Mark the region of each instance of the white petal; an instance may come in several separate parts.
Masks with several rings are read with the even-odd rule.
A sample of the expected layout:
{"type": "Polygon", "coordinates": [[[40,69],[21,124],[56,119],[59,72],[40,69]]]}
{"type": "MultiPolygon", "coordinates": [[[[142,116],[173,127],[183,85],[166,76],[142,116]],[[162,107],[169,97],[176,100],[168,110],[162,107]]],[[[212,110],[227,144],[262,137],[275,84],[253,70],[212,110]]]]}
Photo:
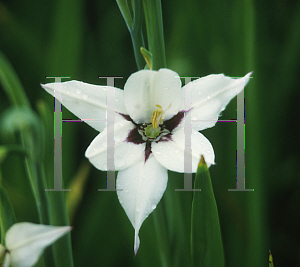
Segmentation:
{"type": "Polygon", "coordinates": [[[169,119],[178,112],[183,100],[183,92],[181,88],[181,81],[177,73],[168,69],[160,69],[159,71],[141,70],[131,75],[126,82],[124,89],[124,102],[127,112],[136,123],[150,122],[153,111],[157,108],[155,105],[160,105],[165,112],[165,119],[169,119]]]}
{"type": "Polygon", "coordinates": [[[186,91],[191,90],[192,94],[192,108],[193,108],[191,112],[192,126],[194,129],[199,131],[214,126],[218,119],[220,112],[224,110],[229,101],[234,97],[242,90],[249,80],[251,73],[249,73],[243,78],[235,79],[227,77],[222,74],[215,75],[211,75],[201,78],[189,83],[182,88],[186,91]]]}
{"type": "Polygon", "coordinates": [[[117,189],[124,189],[121,191],[117,191],[118,197],[120,202],[132,224],[135,229],[135,241],[134,250],[136,255],[139,245],[139,241],[138,232],[143,222],[156,207],[166,189],[168,176],[165,168],[157,162],[151,154],[145,164],[143,160],[137,164],[129,168],[119,172],[116,183],[117,189]]]}
{"type": "Polygon", "coordinates": [[[126,113],[126,110],[124,106],[123,95],[123,90],[116,88],[108,86],[99,86],[81,82],[77,81],[67,81],[69,82],[55,83],[49,83],[42,86],[47,92],[54,96],[56,91],[61,93],[62,100],[62,104],[69,110],[78,117],[97,130],[102,131],[106,127],[107,109],[107,90],[111,90],[111,94],[114,94],[114,100],[115,122],[123,119],[117,112],[126,113]]]}
{"type": "Polygon", "coordinates": [[[10,267],[11,265],[11,257],[9,253],[6,253],[3,264],[3,267],[10,267]]]}
{"type": "MultiPolygon", "coordinates": [[[[174,131],[172,136],[172,140],[165,142],[152,143],[152,151],[154,155],[158,162],[168,169],[177,172],[184,172],[184,159],[185,139],[184,128],[180,127],[174,131]]],[[[212,146],[208,139],[205,136],[193,129],[192,128],[191,145],[192,153],[191,157],[192,163],[192,171],[193,173],[197,171],[197,167],[200,159],[201,154],[204,155],[208,167],[212,164],[214,164],[214,151],[212,146]]],[[[189,158],[185,159],[189,161],[189,158]]]]}
{"type": "Polygon", "coordinates": [[[6,248],[10,251],[11,265],[14,267],[28,267],[32,266],[37,262],[43,251],[46,247],[50,245],[54,242],[59,238],[71,230],[71,227],[67,226],[60,227],[24,222],[15,224],[7,231],[6,238],[6,248]]]}
{"type": "MultiPolygon", "coordinates": [[[[114,146],[114,162],[115,170],[122,170],[127,168],[140,161],[142,157],[143,159],[145,147],[145,143],[139,144],[135,144],[126,140],[130,131],[135,127],[133,123],[129,121],[124,120],[114,124],[114,143],[110,147],[114,146]]],[[[95,167],[101,170],[107,170],[107,132],[107,128],[105,128],[91,143],[87,149],[85,155],[95,167]]]]}

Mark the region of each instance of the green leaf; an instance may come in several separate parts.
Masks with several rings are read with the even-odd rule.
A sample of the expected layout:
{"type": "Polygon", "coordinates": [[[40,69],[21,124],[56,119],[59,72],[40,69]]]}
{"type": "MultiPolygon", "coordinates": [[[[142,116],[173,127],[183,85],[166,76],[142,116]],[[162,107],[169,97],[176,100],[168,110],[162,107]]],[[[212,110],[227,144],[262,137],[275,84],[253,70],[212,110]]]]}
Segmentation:
{"type": "Polygon", "coordinates": [[[3,53],[0,50],[0,82],[7,95],[10,100],[10,102],[17,106],[25,106],[30,107],[30,103],[26,95],[22,85],[18,77],[10,63],[3,53]]]}
{"type": "Polygon", "coordinates": [[[123,17],[130,32],[132,29],[133,21],[129,6],[128,5],[128,1],[126,0],[116,0],[117,3],[123,17]]]}
{"type": "Polygon", "coordinates": [[[273,260],[273,259],[270,249],[269,251],[269,267],[274,267],[273,260]]]}
{"type": "Polygon", "coordinates": [[[201,188],[201,191],[194,191],[194,195],[192,205],[191,228],[191,253],[194,266],[210,266],[219,267],[224,266],[224,254],[221,235],[218,213],[217,207],[213,191],[210,175],[203,156],[201,158],[196,175],[194,184],[194,188],[201,188]]]}
{"type": "MultiPolygon", "coordinates": [[[[11,135],[16,132],[20,134],[23,148],[27,155],[25,158],[26,169],[32,189],[39,217],[40,223],[45,224],[50,224],[49,211],[49,201],[47,193],[45,192],[46,182],[44,168],[42,160],[43,150],[43,128],[39,117],[30,109],[26,107],[13,107],[6,110],[1,117],[1,132],[6,135],[11,135]]],[[[54,259],[50,248],[45,251],[45,258],[46,266],[54,266],[54,259]]]]}
{"type": "Polygon", "coordinates": [[[5,241],[4,238],[7,231],[12,225],[16,223],[16,219],[13,207],[10,201],[7,193],[3,186],[2,186],[0,182],[0,216],[1,236],[1,244],[5,245],[5,241]]]}
{"type": "MultiPolygon", "coordinates": [[[[63,191],[48,191],[49,202],[50,210],[49,208],[50,216],[50,224],[58,226],[65,225],[69,225],[68,212],[67,212],[65,192],[63,191]]],[[[58,267],[62,266],[64,267],[68,266],[70,267],[74,266],[73,259],[71,241],[70,233],[68,233],[53,244],[53,248],[56,265],[58,267]]],[[[37,104],[37,108],[41,117],[43,124],[46,128],[46,133],[45,137],[48,140],[52,138],[51,147],[46,147],[46,144],[44,144],[47,153],[53,153],[53,113],[50,112],[50,107],[46,105],[45,101],[39,101],[37,104]]],[[[54,175],[53,170],[46,169],[46,174],[43,168],[43,176],[47,177],[47,182],[43,188],[44,191],[47,183],[47,188],[54,188],[54,175]]],[[[61,186],[64,187],[64,185],[61,186]]]]}

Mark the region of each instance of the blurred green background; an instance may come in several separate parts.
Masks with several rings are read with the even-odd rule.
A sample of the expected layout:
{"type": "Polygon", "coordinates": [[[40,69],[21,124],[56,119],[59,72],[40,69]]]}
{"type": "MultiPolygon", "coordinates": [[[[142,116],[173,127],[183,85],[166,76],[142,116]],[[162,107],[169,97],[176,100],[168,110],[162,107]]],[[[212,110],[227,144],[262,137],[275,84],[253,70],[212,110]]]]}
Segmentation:
{"type": "MultiPolygon", "coordinates": [[[[162,2],[167,63],[167,67],[175,71],[181,76],[203,76],[214,73],[223,73],[228,76],[242,76],[253,70],[253,77],[245,89],[246,132],[245,155],[246,188],[254,188],[255,192],[227,192],[235,187],[236,123],[219,122],[215,127],[202,132],[210,140],[215,150],[217,164],[209,168],[218,206],[226,261],[226,266],[268,266],[268,250],[272,251],[275,266],[300,266],[300,229],[299,225],[300,179],[300,156],[298,130],[299,99],[300,93],[297,81],[300,69],[300,1],[260,1],[230,0],[225,2],[217,1],[186,1],[174,0],[162,2]]],[[[42,1],[0,1],[0,50],[12,64],[24,87],[33,109],[37,111],[37,102],[43,100],[50,118],[40,127],[45,129],[44,157],[47,179],[53,179],[53,98],[40,87],[40,83],[54,82],[44,76],[69,76],[73,79],[95,84],[106,84],[99,76],[124,76],[116,81],[116,87],[122,88],[130,74],[137,70],[129,32],[115,1],[78,0],[42,1]]],[[[137,256],[133,259],[133,243],[134,231],[114,192],[98,192],[98,189],[105,188],[106,173],[102,173],[89,164],[84,155],[86,149],[98,132],[83,123],[63,123],[63,177],[67,188],[71,188],[72,182],[77,181],[78,194],[74,187],[67,197],[77,201],[71,218],[73,252],[75,266],[190,266],[190,217],[192,192],[175,192],[175,188],[183,188],[183,175],[170,172],[167,190],[156,210],[145,221],[140,232],[141,244],[137,256]]],[[[16,152],[1,159],[2,184],[8,192],[16,213],[17,221],[38,222],[38,216],[24,165],[24,157],[16,152]]],[[[236,103],[233,99],[223,113],[221,119],[236,119],[236,103]]],[[[0,94],[0,115],[12,105],[1,87],[0,94]]],[[[13,136],[9,138],[1,136],[0,145],[16,144],[18,139],[13,136]]],[[[63,119],[76,119],[73,115],[63,108],[63,119]]]]}

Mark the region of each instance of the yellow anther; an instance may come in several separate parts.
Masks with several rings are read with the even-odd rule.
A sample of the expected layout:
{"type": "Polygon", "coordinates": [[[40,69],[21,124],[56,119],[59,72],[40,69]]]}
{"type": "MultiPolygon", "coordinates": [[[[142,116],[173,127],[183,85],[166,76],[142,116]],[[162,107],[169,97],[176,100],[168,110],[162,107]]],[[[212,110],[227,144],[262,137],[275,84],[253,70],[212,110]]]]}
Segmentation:
{"type": "Polygon", "coordinates": [[[151,122],[153,126],[154,129],[157,129],[157,127],[160,123],[161,125],[162,120],[164,116],[164,112],[165,113],[160,105],[156,105],[157,108],[154,110],[151,118],[151,122]]]}

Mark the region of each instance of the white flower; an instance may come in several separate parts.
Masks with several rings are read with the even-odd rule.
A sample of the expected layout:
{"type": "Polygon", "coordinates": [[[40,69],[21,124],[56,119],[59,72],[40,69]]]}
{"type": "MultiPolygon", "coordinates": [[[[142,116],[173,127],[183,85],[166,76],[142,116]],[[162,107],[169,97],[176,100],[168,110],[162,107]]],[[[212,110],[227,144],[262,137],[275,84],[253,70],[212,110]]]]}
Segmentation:
{"type": "Polygon", "coordinates": [[[27,222],[23,222],[21,223],[17,223],[11,226],[7,232],[5,240],[6,242],[6,248],[0,244],[0,267],[1,265],[1,259],[4,257],[3,267],[29,267],[35,265],[43,252],[45,248],[53,243],[62,236],[72,229],[70,226],[65,226],[61,227],[55,226],[51,226],[39,224],[35,224],[27,222]]]}
{"type": "Polygon", "coordinates": [[[119,200],[132,224],[135,230],[135,238],[134,251],[137,252],[140,243],[138,235],[140,227],[148,215],[153,211],[160,200],[166,188],[168,176],[167,169],[178,172],[184,172],[184,152],[185,146],[184,115],[191,112],[192,134],[191,139],[192,157],[192,172],[196,172],[197,166],[202,153],[208,165],[214,164],[214,153],[211,143],[198,131],[214,126],[221,111],[225,109],[228,102],[242,90],[248,81],[251,73],[240,79],[232,79],[221,74],[217,75],[210,75],[191,82],[181,88],[181,81],[178,74],[168,69],[160,69],[159,71],[141,70],[131,75],[125,84],[124,91],[117,88],[106,86],[98,86],[75,81],[42,85],[45,90],[53,95],[55,90],[61,92],[63,105],[76,115],[101,133],[94,139],[88,148],[85,155],[95,167],[101,170],[107,170],[107,132],[106,123],[98,120],[105,120],[107,115],[107,106],[106,101],[107,89],[114,94],[114,141],[114,169],[119,171],[116,184],[118,189],[124,189],[117,192],[119,200]],[[185,111],[185,96],[186,92],[191,92],[191,107],[185,111]]]}

